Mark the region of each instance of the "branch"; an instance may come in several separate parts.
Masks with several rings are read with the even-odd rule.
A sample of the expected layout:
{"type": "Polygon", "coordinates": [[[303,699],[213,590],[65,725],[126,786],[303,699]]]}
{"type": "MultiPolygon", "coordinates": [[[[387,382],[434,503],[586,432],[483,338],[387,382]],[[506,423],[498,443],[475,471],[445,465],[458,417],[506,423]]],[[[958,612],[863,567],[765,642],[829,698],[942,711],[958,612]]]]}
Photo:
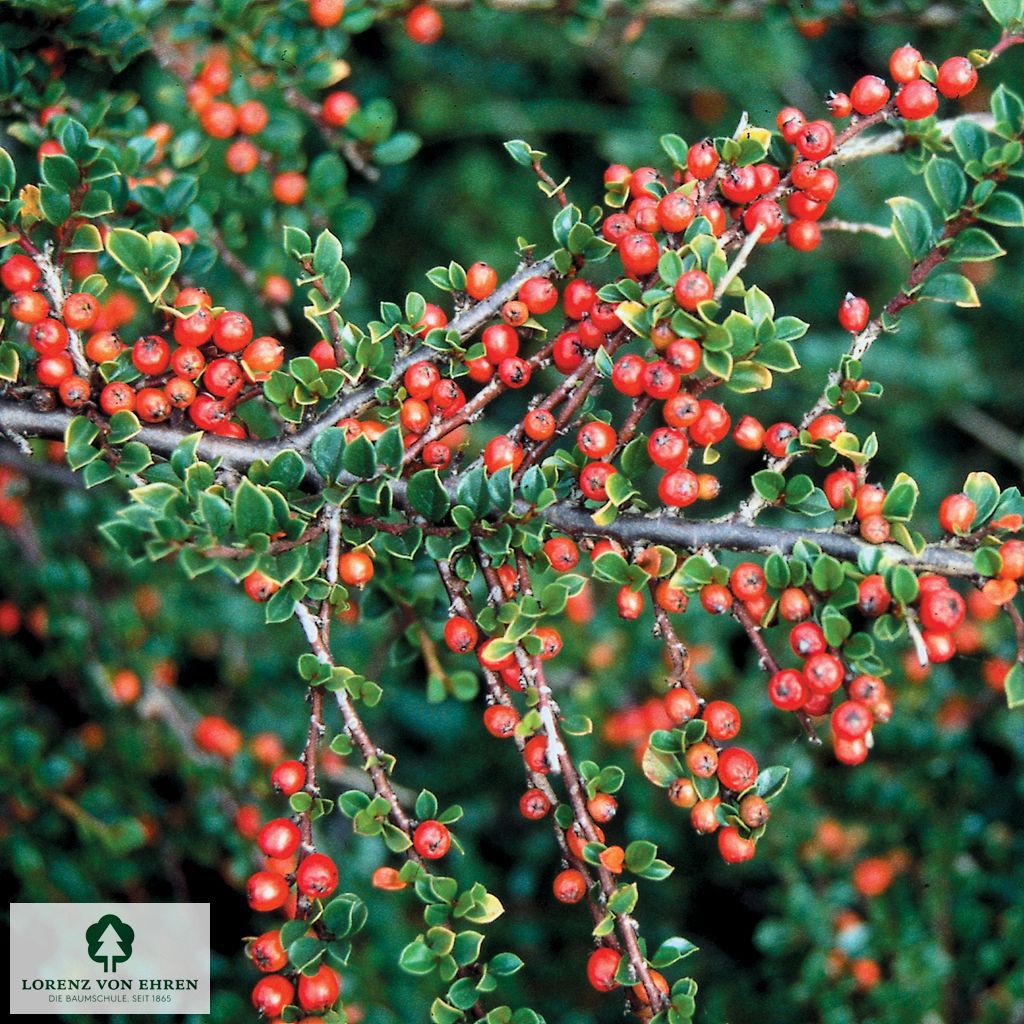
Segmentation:
{"type": "MultiPolygon", "coordinates": [[[[907,147],[909,136],[902,130],[894,130],[889,132],[866,138],[862,137],[842,148],[821,162],[823,166],[838,166],[861,159],[882,155],[902,152],[907,147]]],[[[938,121],[935,126],[943,140],[948,140],[955,125],[962,121],[971,121],[990,132],[995,124],[994,116],[988,112],[963,114],[957,117],[938,121]]]]}

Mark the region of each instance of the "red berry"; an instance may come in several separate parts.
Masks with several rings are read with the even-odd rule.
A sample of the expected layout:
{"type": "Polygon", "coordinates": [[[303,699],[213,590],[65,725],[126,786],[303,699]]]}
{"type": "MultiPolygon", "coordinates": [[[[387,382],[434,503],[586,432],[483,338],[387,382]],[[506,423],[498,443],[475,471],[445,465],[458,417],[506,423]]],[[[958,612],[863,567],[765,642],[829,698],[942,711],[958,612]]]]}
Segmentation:
{"type": "Polygon", "coordinates": [[[475,625],[469,620],[457,615],[446,622],[444,630],[444,640],[451,651],[458,653],[466,653],[475,648],[478,637],[478,632],[475,625]]]}
{"type": "Polygon", "coordinates": [[[711,614],[719,615],[727,612],[733,607],[733,599],[730,591],[720,584],[712,583],[703,586],[700,591],[700,598],[701,604],[705,611],[711,614]]]}
{"type": "Polygon", "coordinates": [[[519,721],[519,715],[513,707],[502,704],[494,704],[485,709],[483,719],[485,727],[490,734],[498,738],[508,738],[514,735],[515,728],[519,721]]]}
{"type": "Polygon", "coordinates": [[[875,113],[885,106],[891,95],[890,90],[882,78],[874,75],[868,75],[859,79],[854,85],[850,92],[850,100],[854,109],[861,115],[870,115],[875,113]]]}
{"type": "Polygon", "coordinates": [[[54,318],[45,318],[32,325],[28,333],[28,338],[32,348],[41,355],[55,355],[67,349],[69,344],[69,334],[64,324],[54,318]]]}
{"type": "Polygon", "coordinates": [[[519,804],[519,810],[523,817],[529,820],[540,820],[547,814],[551,806],[550,801],[542,790],[534,788],[526,791],[520,799],[519,804]]]}
{"type": "Polygon", "coordinates": [[[658,401],[666,401],[679,391],[681,384],[681,379],[679,373],[665,361],[659,359],[645,366],[643,376],[643,387],[647,395],[658,401]]]}
{"type": "Polygon", "coordinates": [[[719,752],[717,772],[718,777],[723,786],[736,792],[741,792],[754,784],[758,772],[757,763],[755,759],[749,752],[738,747],[729,747],[719,752]]]}
{"type": "Polygon", "coordinates": [[[691,312],[695,311],[700,303],[714,298],[714,287],[709,277],[704,271],[694,269],[685,272],[676,280],[674,287],[674,295],[677,303],[684,309],[691,312]]]}
{"type": "Polygon", "coordinates": [[[413,836],[414,849],[423,859],[434,860],[444,857],[450,848],[451,840],[450,832],[445,825],[435,820],[425,820],[418,825],[413,836]]]}
{"type": "Polygon", "coordinates": [[[544,545],[544,551],[553,569],[559,572],[566,572],[575,568],[579,560],[579,554],[576,544],[570,538],[562,536],[549,538],[544,545]]]}
{"type": "Polygon", "coordinates": [[[706,447],[718,443],[728,435],[731,424],[731,418],[724,407],[708,399],[701,399],[699,403],[699,417],[689,426],[689,435],[693,443],[701,447],[706,447]]]}
{"type": "Polygon", "coordinates": [[[832,729],[836,736],[847,741],[861,739],[871,730],[873,719],[870,709],[864,704],[856,700],[847,700],[838,705],[833,711],[831,719],[832,729]]]}
{"type": "MultiPolygon", "coordinates": [[[[341,988],[339,976],[334,970],[325,964],[321,964],[316,973],[309,975],[300,972],[298,982],[298,997],[301,1007],[306,1011],[319,1012],[328,1009],[338,1000],[341,988]]],[[[311,1019],[306,1017],[307,1022],[311,1019]]]]}
{"type": "Polygon", "coordinates": [[[671,233],[683,232],[692,222],[696,214],[696,209],[692,199],[680,192],[672,192],[662,198],[657,207],[657,216],[662,229],[671,233]]]}
{"type": "Polygon", "coordinates": [[[41,279],[41,271],[29,257],[20,253],[16,253],[7,260],[0,271],[0,280],[8,291],[13,292],[33,289],[41,279]]]}
{"type": "Polygon", "coordinates": [[[294,988],[291,982],[281,974],[274,974],[261,978],[254,986],[251,997],[253,1005],[261,1014],[269,1019],[279,1017],[282,1010],[294,1000],[294,988]]]}
{"type": "Polygon", "coordinates": [[[558,290],[551,281],[544,277],[536,276],[528,279],[520,286],[518,293],[518,299],[525,304],[532,315],[542,315],[554,308],[558,300],[558,290]]]}
{"type": "Polygon", "coordinates": [[[476,301],[480,301],[490,296],[494,291],[497,285],[498,277],[496,270],[484,262],[477,262],[468,267],[466,287],[467,294],[476,301]]]}
{"type": "Polygon", "coordinates": [[[768,692],[772,704],[781,710],[790,711],[796,711],[803,705],[807,692],[801,673],[793,669],[785,669],[774,673],[769,681],[768,692]]]}
{"type": "Polygon", "coordinates": [[[717,837],[718,849],[723,860],[727,863],[738,863],[752,859],[755,854],[755,844],[753,840],[743,837],[735,826],[727,826],[720,830],[717,837]]]}
{"type": "Polygon", "coordinates": [[[836,691],[842,684],[844,676],[844,668],[842,662],[832,654],[826,653],[817,653],[810,656],[805,663],[803,672],[805,683],[811,692],[817,694],[830,694],[836,691]]]}
{"type": "Polygon", "coordinates": [[[567,904],[574,904],[580,901],[586,893],[586,881],[581,872],[573,868],[569,868],[559,873],[555,878],[552,886],[555,897],[559,902],[567,904]]]}
{"type": "Polygon", "coordinates": [[[619,952],[603,945],[590,954],[587,965],[587,978],[592,987],[600,992],[609,992],[615,989],[620,984],[614,979],[621,959],[619,952]]]}
{"type": "Polygon", "coordinates": [[[284,905],[289,896],[289,886],[283,877],[275,872],[267,871],[258,871],[249,878],[247,884],[247,900],[252,909],[261,912],[271,911],[284,905]]]}
{"type": "Polygon", "coordinates": [[[344,127],[352,116],[359,108],[359,101],[351,92],[343,91],[334,91],[326,96],[321,107],[321,119],[328,125],[332,127],[344,127]]]}
{"type": "Polygon", "coordinates": [[[548,410],[537,408],[528,413],[524,420],[524,433],[533,440],[541,441],[550,439],[554,434],[556,423],[553,415],[548,410]]]}
{"type": "Polygon", "coordinates": [[[634,354],[628,354],[620,357],[613,366],[612,377],[613,386],[621,393],[630,397],[637,397],[644,392],[644,373],[646,369],[646,362],[641,356],[634,354]]]}
{"type": "Polygon", "coordinates": [[[697,476],[693,471],[681,467],[666,473],[659,483],[658,492],[660,500],[667,506],[681,508],[691,505],[699,498],[699,481],[697,476]]]}
{"type": "Polygon", "coordinates": [[[732,431],[732,439],[739,447],[749,451],[757,451],[761,449],[765,433],[764,427],[753,417],[748,415],[741,418],[732,431]]]}
{"type": "Polygon", "coordinates": [[[514,472],[522,462],[523,456],[522,447],[505,435],[498,435],[489,442],[484,451],[484,462],[488,473],[493,474],[506,467],[511,467],[514,472]]]}
{"type": "Polygon", "coordinates": [[[405,32],[411,40],[421,45],[430,45],[437,41],[443,33],[443,19],[439,12],[428,4],[422,3],[412,8],[405,17],[405,32]]]}
{"type": "Polygon", "coordinates": [[[222,350],[228,352],[235,352],[244,349],[252,339],[253,335],[252,325],[249,319],[245,314],[234,311],[225,311],[218,316],[215,323],[213,334],[214,343],[222,350]]]}
{"type": "Polygon", "coordinates": [[[938,514],[939,524],[945,532],[961,535],[969,532],[976,514],[976,504],[966,493],[961,493],[949,495],[943,499],[940,505],[938,514]]]}
{"type": "Polygon", "coordinates": [[[844,329],[852,333],[859,333],[864,330],[868,323],[870,316],[870,309],[866,300],[848,293],[843,300],[839,308],[838,316],[840,324],[844,329]]]}
{"type": "Polygon", "coordinates": [[[701,180],[711,177],[718,165],[720,159],[712,141],[708,138],[690,146],[687,156],[687,168],[694,178],[701,180]]]}
{"type": "Polygon", "coordinates": [[[613,451],[617,442],[617,435],[614,429],[609,424],[595,420],[584,425],[580,430],[577,436],[577,444],[581,452],[589,459],[603,459],[613,451]]]}
{"type": "Polygon", "coordinates": [[[623,267],[626,273],[634,277],[640,277],[649,274],[657,268],[660,256],[660,250],[657,240],[650,233],[637,231],[626,235],[618,243],[618,250],[623,267]]]}
{"type": "Polygon", "coordinates": [[[889,72],[893,80],[900,84],[905,84],[920,77],[919,63],[922,59],[921,53],[911,45],[906,44],[893,51],[889,60],[889,72]]]}
{"type": "Polygon", "coordinates": [[[274,790],[286,796],[290,796],[301,789],[305,784],[306,775],[305,768],[301,762],[295,760],[283,761],[275,767],[271,774],[271,785],[274,790]]]}
{"type": "Polygon", "coordinates": [[[840,120],[850,116],[853,111],[853,104],[849,95],[842,92],[837,93],[831,92],[826,100],[826,104],[832,117],[840,120]]]}
{"type": "Polygon", "coordinates": [[[797,108],[787,107],[780,110],[776,118],[776,123],[785,141],[790,144],[794,144],[797,136],[806,122],[804,115],[797,108]]]}
{"type": "Polygon", "coordinates": [[[617,473],[617,469],[610,463],[602,461],[593,461],[586,464],[579,476],[580,487],[585,497],[590,500],[604,502],[608,500],[607,485],[608,479],[617,473]]]}
{"type": "Polygon", "coordinates": [[[269,857],[277,859],[284,859],[296,852],[301,841],[301,835],[297,826],[290,820],[283,818],[279,818],[266,823],[260,831],[257,840],[260,850],[269,857]]]}
{"type": "Polygon", "coordinates": [[[270,930],[252,940],[247,949],[248,954],[254,963],[261,972],[275,972],[281,970],[288,962],[287,954],[282,947],[279,930],[270,930]]]}
{"type": "Polygon", "coordinates": [[[897,108],[902,116],[908,120],[918,120],[931,116],[938,109],[938,95],[934,87],[922,79],[918,79],[904,85],[897,94],[896,99],[897,108]]]}
{"type": "Polygon", "coordinates": [[[732,739],[739,733],[741,724],[740,716],[737,708],[729,702],[717,700],[706,705],[702,716],[707,725],[707,734],[713,739],[720,742],[732,739]]]}
{"type": "Polygon", "coordinates": [[[828,122],[821,120],[806,123],[796,135],[795,145],[799,153],[806,159],[817,161],[829,155],[832,151],[834,143],[834,132],[832,127],[828,122]]]}
{"type": "Polygon", "coordinates": [[[300,863],[296,873],[296,884],[299,891],[310,899],[328,896],[338,887],[338,871],[333,859],[321,853],[313,853],[305,857],[300,863]]]}
{"type": "Polygon", "coordinates": [[[976,69],[968,58],[961,56],[949,57],[939,68],[936,84],[939,91],[944,97],[952,99],[960,98],[969,93],[974,89],[978,81],[978,74],[976,69]]]}
{"type": "Polygon", "coordinates": [[[691,720],[697,716],[699,709],[697,698],[688,689],[681,687],[674,687],[668,691],[664,699],[665,710],[672,722],[678,725],[691,720]]]}

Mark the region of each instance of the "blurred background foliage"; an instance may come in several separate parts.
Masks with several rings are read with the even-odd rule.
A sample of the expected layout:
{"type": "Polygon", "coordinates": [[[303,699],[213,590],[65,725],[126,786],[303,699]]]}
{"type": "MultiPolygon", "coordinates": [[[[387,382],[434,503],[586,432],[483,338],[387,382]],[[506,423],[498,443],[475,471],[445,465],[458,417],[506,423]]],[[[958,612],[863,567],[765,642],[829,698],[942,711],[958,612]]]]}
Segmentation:
{"type": "MultiPolygon", "coordinates": [[[[1009,713],[986,679],[986,659],[1013,650],[1001,623],[978,623],[977,652],[933,669],[926,681],[895,666],[896,711],[867,763],[851,771],[803,744],[764,698],[762,676],[733,624],[702,619],[694,636],[684,615],[679,630],[695,647],[707,693],[735,701],[744,716],[746,744],[763,760],[790,765],[792,777],[754,863],[730,869],[637,769],[629,771],[615,834],[654,839],[677,872],[641,903],[645,933],[653,944],[680,931],[702,948],[686,967],[702,984],[696,1020],[715,1024],[1024,1022],[1024,717],[1009,713]],[[891,886],[869,900],[853,886],[855,864],[878,855],[895,869],[891,886]],[[856,960],[877,962],[880,982],[857,974],[856,960]]],[[[97,533],[118,497],[83,492],[54,469],[13,476],[1,467],[3,489],[24,499],[0,531],[0,879],[13,900],[209,900],[215,904],[215,1021],[246,1020],[253,974],[238,940],[256,929],[239,890],[253,853],[233,823],[240,804],[278,815],[262,760],[276,735],[290,757],[299,753],[306,719],[294,663],[301,641],[293,624],[268,627],[240,589],[208,576],[189,583],[170,565],[134,568],[113,559],[97,533]],[[221,714],[241,730],[247,747],[228,764],[198,754],[189,737],[194,714],[221,714]],[[139,700],[120,702],[110,681],[127,668],[142,680],[139,700]]],[[[890,50],[908,39],[935,60],[995,42],[981,3],[948,3],[949,24],[923,25],[901,5],[894,18],[843,14],[839,4],[794,5],[800,17],[834,12],[824,33],[797,23],[786,5],[768,5],[761,18],[580,22],[477,8],[445,12],[445,37],[430,48],[414,45],[389,18],[338,44],[361,102],[390,97],[399,128],[423,139],[419,153],[370,182],[349,171],[344,204],[327,212],[356,276],[345,313],[363,322],[379,301],[416,289],[437,300],[421,275],[436,263],[485,261],[510,272],[517,235],[549,245],[551,207],[500,144],[516,136],[551,154],[547,164],[581,208],[600,198],[600,174],[606,162],[659,163],[658,135],[675,131],[688,140],[731,131],[742,111],[766,125],[783,102],[819,113],[821,96],[885,65],[890,50]]],[[[375,740],[400,757],[395,780],[467,808],[459,833],[468,854],[451,868],[461,879],[479,878],[504,901],[507,913],[489,928],[489,948],[515,950],[528,964],[501,992],[562,1024],[618,1020],[622,1003],[585,985],[588,915],[555,903],[549,882],[559,867],[547,826],[524,822],[510,798],[522,784],[515,757],[481,730],[476,703],[427,703],[423,654],[407,615],[370,588],[338,648],[348,665],[385,685],[384,701],[366,717],[375,740]]],[[[1004,486],[1020,482],[1024,420],[1019,239],[1009,237],[1010,254],[977,274],[982,309],[915,308],[871,353],[866,372],[886,385],[885,399],[864,405],[859,428],[877,430],[882,449],[873,471],[885,483],[900,469],[922,482],[922,523],[971,470],[990,470],[1004,486]]],[[[807,407],[845,343],[834,317],[841,295],[851,289],[879,306],[897,289],[905,269],[893,243],[870,235],[829,235],[813,258],[775,246],[754,256],[748,273],[788,312],[812,324],[799,352],[805,371],[787,377],[748,410],[768,423],[807,407]]],[[[577,743],[579,754],[631,765],[626,711],[662,688],[663,665],[648,613],[630,625],[616,619],[611,591],[596,586],[592,619],[560,626],[567,645],[551,673],[563,706],[612,726],[577,743]]],[[[399,951],[421,927],[414,902],[369,888],[369,873],[386,858],[380,843],[348,835],[345,818],[330,816],[321,845],[342,864],[342,887],[362,894],[372,913],[344,981],[346,1001],[373,1024],[424,1019],[429,986],[395,970],[399,951]]],[[[210,151],[198,166],[204,202],[231,246],[260,277],[284,271],[278,208],[257,202],[210,151]]],[[[97,88],[133,91],[151,120],[168,120],[178,135],[193,126],[177,85],[144,49],[112,77],[101,57],[70,51],[65,82],[72,96],[97,88]]],[[[848,166],[833,212],[844,220],[887,223],[886,197],[924,191],[899,156],[848,166]]],[[[218,261],[202,277],[219,301],[259,316],[236,273],[218,261]]],[[[13,4],[10,23],[30,35],[60,30],[62,4],[13,4]]],[[[445,612],[433,577],[411,580],[412,605],[436,641],[445,612]]],[[[733,448],[718,466],[726,494],[744,486],[754,461],[733,448]]],[[[1023,80],[1020,47],[982,77],[983,86],[1023,80]]],[[[314,337],[297,301],[288,310],[294,351],[305,351],[314,337]]],[[[181,6],[143,4],[135,15],[173,24],[181,6]]],[[[329,764],[327,792],[352,786],[353,766],[329,764]]],[[[304,150],[316,151],[320,141],[298,128],[304,150]]]]}

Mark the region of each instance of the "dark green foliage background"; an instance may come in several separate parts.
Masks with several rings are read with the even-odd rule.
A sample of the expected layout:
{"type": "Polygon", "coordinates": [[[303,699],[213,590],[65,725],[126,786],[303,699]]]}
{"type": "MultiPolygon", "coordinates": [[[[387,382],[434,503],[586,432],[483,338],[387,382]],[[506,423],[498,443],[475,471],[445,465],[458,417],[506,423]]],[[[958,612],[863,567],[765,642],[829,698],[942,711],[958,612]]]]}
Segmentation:
{"type": "MultiPolygon", "coordinates": [[[[697,1020],[712,1024],[1024,1022],[1024,781],[1024,717],[1010,713],[980,679],[980,657],[959,658],[916,687],[894,676],[896,712],[866,766],[847,771],[797,740],[790,722],[768,710],[761,675],[734,628],[691,612],[679,621],[684,638],[712,648],[705,692],[733,700],[744,714],[744,742],[763,761],[792,766],[792,779],[752,865],[729,868],[637,770],[629,770],[615,838],[653,838],[677,871],[661,888],[641,882],[640,920],[652,944],[680,932],[702,947],[685,966],[702,984],[697,1020]],[[803,847],[824,815],[864,827],[863,855],[904,847],[912,864],[884,896],[862,907],[849,884],[851,862],[807,857],[803,847]],[[867,916],[849,952],[879,959],[884,982],[867,996],[824,973],[833,913],[847,906],[867,916]],[[954,693],[971,703],[971,724],[955,731],[934,725],[939,707],[954,693]]],[[[241,955],[240,937],[257,927],[225,877],[244,878],[249,852],[228,821],[215,793],[260,800],[267,816],[283,812],[247,753],[225,771],[183,763],[175,738],[131,709],[111,707],[96,673],[170,656],[179,666],[179,690],[202,712],[224,714],[247,734],[276,729],[296,756],[304,733],[303,687],[293,670],[301,639],[293,623],[268,628],[237,587],[210,577],[187,583],[171,565],[133,569],[112,560],[96,532],[118,498],[32,480],[28,507],[41,539],[43,562],[32,562],[19,539],[0,532],[0,597],[49,609],[49,635],[41,641],[24,632],[0,642],[0,798],[3,808],[0,878],[11,900],[194,899],[217,904],[214,1021],[249,1020],[248,991],[256,975],[241,955]],[[154,620],[141,621],[131,597],[142,582],[159,588],[163,606],[154,620]],[[49,797],[64,791],[106,828],[77,828],[49,797]],[[85,721],[102,722],[108,740],[98,755],[84,752],[75,731],[85,721]],[[159,840],[143,846],[139,814],[160,822],[159,840]]],[[[389,23],[353,38],[353,89],[362,98],[390,96],[401,126],[423,137],[420,154],[371,185],[352,178],[348,191],[375,224],[345,251],[356,278],[346,314],[359,323],[378,302],[417,288],[435,300],[421,274],[435,264],[482,259],[511,272],[516,235],[548,244],[551,208],[500,143],[517,136],[546,151],[555,178],[571,175],[570,195],[583,208],[600,198],[600,174],[606,161],[659,162],[658,135],[671,130],[689,139],[731,131],[742,109],[764,124],[785,101],[816,110],[817,98],[883,66],[891,49],[908,38],[936,60],[995,41],[980,4],[964,3],[956,25],[923,29],[906,20],[840,19],[823,38],[806,41],[780,7],[758,22],[654,21],[632,45],[620,44],[621,18],[584,44],[571,42],[555,19],[475,10],[448,14],[442,42],[419,49],[389,23]]],[[[618,1020],[621,1002],[592,992],[584,981],[587,913],[555,905],[549,883],[558,866],[549,829],[524,822],[513,807],[522,782],[510,749],[482,733],[478,704],[425,702],[425,666],[403,633],[406,624],[371,588],[360,625],[335,627],[339,660],[383,683],[386,697],[366,718],[375,740],[399,756],[396,780],[467,808],[458,833],[468,853],[450,869],[462,879],[480,878],[505,904],[506,914],[488,929],[488,949],[517,951],[528,966],[500,989],[512,1005],[528,1004],[560,1024],[618,1020]]],[[[1004,486],[1019,482],[1022,451],[998,454],[965,431],[965,407],[990,414],[1018,437],[1024,432],[1020,242],[1003,233],[1010,252],[979,287],[983,309],[916,308],[871,353],[865,372],[887,386],[883,401],[864,405],[857,428],[877,430],[882,452],[872,471],[883,483],[903,469],[922,483],[921,521],[934,534],[934,508],[972,469],[990,470],[1004,486]]],[[[804,369],[742,407],[768,423],[806,408],[845,344],[834,311],[848,288],[879,306],[897,289],[905,268],[894,244],[868,235],[830,235],[811,258],[777,246],[756,253],[747,275],[772,294],[778,309],[812,323],[798,350],[804,369]]],[[[368,874],[385,859],[382,844],[347,835],[347,822],[336,814],[320,827],[322,846],[340,861],[343,887],[363,894],[372,912],[345,978],[346,1001],[361,1004],[372,1024],[424,1019],[431,990],[396,970],[397,954],[421,927],[417,903],[369,889],[368,874]]],[[[563,707],[604,719],[610,710],[646,699],[663,677],[649,615],[629,626],[616,619],[610,591],[597,588],[598,614],[587,627],[564,626],[566,646],[552,673],[563,707]],[[585,657],[598,640],[616,646],[612,668],[592,672],[585,657]]],[[[833,213],[847,220],[886,223],[885,197],[924,191],[899,157],[889,157],[845,169],[833,213]]],[[[255,270],[283,269],[278,227],[269,211],[233,239],[255,270]]],[[[147,109],[181,127],[188,114],[161,107],[168,81],[145,56],[128,65],[117,84],[139,90],[147,109]]],[[[405,581],[436,639],[445,613],[434,578],[405,581]]],[[[755,460],[728,445],[720,467],[725,494],[741,495],[755,460]]],[[[218,265],[206,285],[226,305],[250,309],[236,278],[218,265]]],[[[1011,50],[982,80],[1021,83],[1024,53],[1011,50]]],[[[228,207],[246,197],[213,166],[203,184],[228,207]]],[[[599,736],[577,741],[579,753],[631,765],[628,751],[608,749],[599,736]]],[[[83,86],[98,72],[86,58],[68,65],[83,86]]],[[[313,340],[296,305],[294,351],[313,340]]],[[[990,639],[1005,656],[1009,639],[998,625],[990,639]]]]}

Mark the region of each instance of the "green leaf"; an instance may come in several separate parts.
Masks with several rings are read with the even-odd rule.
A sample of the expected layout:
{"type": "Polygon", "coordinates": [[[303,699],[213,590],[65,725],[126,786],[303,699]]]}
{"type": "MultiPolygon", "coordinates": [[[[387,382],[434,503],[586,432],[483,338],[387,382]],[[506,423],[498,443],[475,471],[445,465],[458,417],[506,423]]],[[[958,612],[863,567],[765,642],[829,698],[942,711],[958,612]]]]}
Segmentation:
{"type": "Polygon", "coordinates": [[[947,259],[954,262],[983,262],[992,260],[1005,255],[1005,251],[988,232],[976,227],[970,227],[961,232],[955,239],[947,252],[947,259]]]}
{"type": "Polygon", "coordinates": [[[371,479],[377,472],[377,460],[373,445],[364,434],[359,434],[346,446],[342,455],[342,467],[354,476],[364,479],[371,479]]]}
{"type": "Polygon", "coordinates": [[[415,975],[423,975],[431,973],[436,965],[435,955],[420,936],[404,948],[400,954],[399,965],[406,972],[415,975]]]}
{"type": "Polygon", "coordinates": [[[657,853],[657,847],[654,843],[644,840],[636,840],[628,845],[625,851],[625,867],[632,872],[639,872],[645,870],[655,860],[657,853]]]}
{"type": "Polygon", "coordinates": [[[513,975],[519,971],[524,965],[522,959],[515,954],[510,952],[504,952],[498,954],[491,959],[488,964],[488,972],[493,975],[500,977],[513,975]]]}
{"type": "Polygon", "coordinates": [[[1016,21],[1020,21],[1024,16],[1024,4],[1019,0],[983,0],[983,4],[995,21],[1005,28],[1010,26],[1016,21]]]}
{"type": "Polygon", "coordinates": [[[902,249],[911,260],[917,260],[927,252],[931,245],[933,229],[930,217],[927,210],[920,202],[906,197],[896,196],[886,201],[893,214],[892,231],[902,249]]]}
{"type": "Polygon", "coordinates": [[[972,472],[965,480],[964,491],[976,505],[975,517],[971,527],[976,528],[986,522],[995,509],[1000,497],[1000,488],[998,483],[991,474],[984,472],[972,472]]]}
{"type": "Polygon", "coordinates": [[[120,411],[113,414],[110,419],[108,438],[109,443],[118,445],[123,444],[139,433],[143,427],[134,413],[127,411],[120,411]]]}
{"type": "Polygon", "coordinates": [[[734,364],[728,386],[731,391],[744,394],[762,390],[766,390],[772,386],[773,380],[772,374],[762,363],[751,361],[741,361],[734,364]]]}
{"type": "Polygon", "coordinates": [[[771,800],[778,796],[786,786],[790,772],[789,768],[782,766],[768,766],[760,772],[755,782],[755,790],[764,800],[771,800]]]}
{"type": "Polygon", "coordinates": [[[1004,682],[1007,704],[1010,709],[1024,706],[1024,664],[1018,661],[1014,663],[1005,678],[1004,682]]]}
{"type": "Polygon", "coordinates": [[[437,522],[444,517],[450,506],[450,499],[436,470],[423,470],[413,475],[409,482],[407,490],[407,499],[412,508],[432,522],[437,522]]]}
{"type": "Polygon", "coordinates": [[[659,946],[650,961],[650,965],[658,970],[670,965],[697,952],[699,947],[683,937],[676,936],[668,939],[659,946]]]}
{"type": "Polygon", "coordinates": [[[952,273],[931,274],[916,295],[917,299],[946,303],[951,303],[963,308],[975,308],[981,306],[974,284],[963,275],[952,273]]]}
{"type": "Polygon", "coordinates": [[[754,474],[751,479],[755,491],[766,501],[773,502],[777,500],[783,492],[785,487],[785,479],[781,473],[769,470],[761,470],[754,474]]]}
{"type": "Polygon", "coordinates": [[[342,470],[342,454],[346,445],[344,429],[332,427],[319,432],[313,441],[310,450],[310,457],[313,464],[319,474],[329,481],[335,480],[342,470]]]}
{"type": "Polygon", "coordinates": [[[80,184],[80,174],[77,166],[71,158],[64,154],[51,154],[43,157],[40,165],[42,178],[48,185],[61,192],[70,193],[80,184]]]}
{"type": "Polygon", "coordinates": [[[991,547],[981,547],[974,552],[973,559],[974,567],[980,575],[991,578],[996,577],[1002,568],[1003,561],[998,551],[991,547]]]}
{"type": "Polygon", "coordinates": [[[925,167],[924,177],[926,186],[934,202],[947,219],[958,211],[963,204],[967,193],[967,183],[964,173],[953,160],[936,156],[930,159],[925,167]]]}
{"type": "Polygon", "coordinates": [[[539,159],[546,155],[545,153],[538,151],[532,149],[525,141],[516,139],[504,142],[504,148],[519,165],[530,167],[534,161],[539,159]]]}
{"type": "Polygon", "coordinates": [[[841,564],[834,558],[828,555],[821,555],[816,559],[812,568],[811,578],[815,589],[822,593],[829,593],[837,589],[842,582],[844,574],[841,564]]]}
{"type": "Polygon", "coordinates": [[[978,219],[1001,226],[1012,227],[1024,227],[1024,202],[1016,195],[1005,190],[1000,190],[992,193],[978,213],[978,219]]]}
{"type": "Polygon", "coordinates": [[[247,538],[256,533],[271,533],[275,524],[272,504],[269,498],[247,478],[243,479],[235,493],[233,503],[233,519],[235,532],[241,538],[247,538]]]}
{"type": "Polygon", "coordinates": [[[135,279],[151,302],[156,302],[165,290],[181,261],[181,252],[179,244],[173,236],[165,232],[155,231],[146,236],[127,228],[112,228],[108,234],[106,245],[108,253],[121,267],[135,279]]]}
{"type": "Polygon", "coordinates": [[[777,338],[762,345],[757,352],[757,359],[759,363],[770,369],[782,372],[791,372],[800,368],[793,346],[788,342],[777,338]]]}
{"type": "Polygon", "coordinates": [[[374,162],[383,165],[392,165],[405,162],[412,158],[419,150],[421,146],[421,139],[412,132],[401,131],[396,133],[388,139],[374,147],[372,154],[374,162]]]}
{"type": "Polygon", "coordinates": [[[324,908],[322,919],[324,926],[336,937],[340,938],[359,932],[366,923],[368,916],[367,907],[360,897],[352,893],[343,893],[330,901],[324,908]]]}
{"type": "Polygon", "coordinates": [[[5,199],[9,197],[15,186],[16,182],[16,169],[13,161],[10,155],[6,149],[0,147],[0,197],[5,199]]]}

